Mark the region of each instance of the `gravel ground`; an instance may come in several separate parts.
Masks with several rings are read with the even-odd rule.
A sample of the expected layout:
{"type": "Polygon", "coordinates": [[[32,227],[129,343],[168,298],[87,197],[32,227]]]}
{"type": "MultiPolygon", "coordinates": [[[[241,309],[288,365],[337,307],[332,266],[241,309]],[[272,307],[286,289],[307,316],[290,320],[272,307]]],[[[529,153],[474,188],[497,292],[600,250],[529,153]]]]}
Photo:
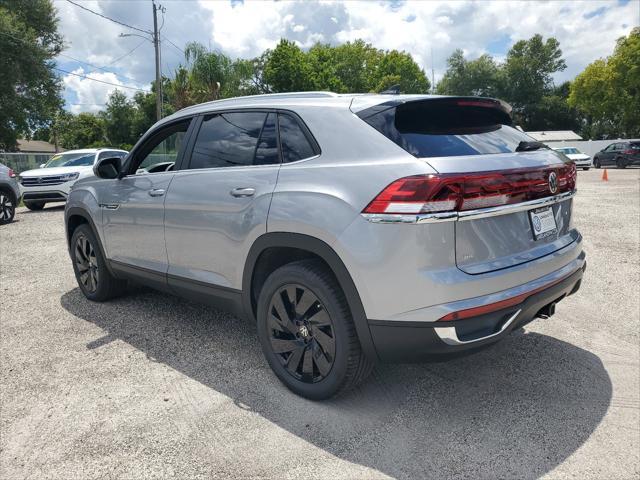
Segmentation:
{"type": "Polygon", "coordinates": [[[15,223],[0,228],[0,434],[0,477],[4,479],[38,478],[75,479],[104,478],[420,478],[559,478],[628,479],[640,477],[639,325],[640,321],[640,170],[609,170],[609,183],[600,182],[600,171],[580,172],[575,221],[584,235],[589,268],[580,293],[561,302],[553,319],[536,321],[489,350],[447,363],[379,366],[364,386],[338,401],[315,403],[294,396],[277,381],[262,358],[254,327],[210,308],[144,289],[106,304],[88,303],[78,290],[64,245],[63,210],[58,206],[38,213],[19,209],[15,223]]]}

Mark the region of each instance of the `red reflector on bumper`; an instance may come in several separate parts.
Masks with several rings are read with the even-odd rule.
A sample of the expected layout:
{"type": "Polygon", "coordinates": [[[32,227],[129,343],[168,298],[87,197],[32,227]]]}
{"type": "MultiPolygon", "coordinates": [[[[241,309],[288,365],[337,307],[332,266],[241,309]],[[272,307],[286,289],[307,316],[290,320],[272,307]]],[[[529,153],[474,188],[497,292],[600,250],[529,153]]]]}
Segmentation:
{"type": "Polygon", "coordinates": [[[528,292],[497,302],[458,311],[452,312],[442,317],[437,321],[452,321],[465,319],[497,311],[517,305],[523,302],[531,296],[555,285],[561,282],[574,273],[573,271],[572,273],[543,286],[528,292]]]}

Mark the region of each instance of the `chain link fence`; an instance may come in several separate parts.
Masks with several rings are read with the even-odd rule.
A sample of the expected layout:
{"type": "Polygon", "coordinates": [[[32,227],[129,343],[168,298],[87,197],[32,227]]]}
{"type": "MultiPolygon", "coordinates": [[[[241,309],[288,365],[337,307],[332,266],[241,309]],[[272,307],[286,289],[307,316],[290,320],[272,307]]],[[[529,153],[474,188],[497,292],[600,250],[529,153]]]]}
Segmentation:
{"type": "Polygon", "coordinates": [[[4,153],[0,152],[0,163],[1,163],[12,169],[17,173],[32,169],[39,168],[41,164],[46,163],[51,158],[52,154],[41,154],[19,153],[4,153]]]}

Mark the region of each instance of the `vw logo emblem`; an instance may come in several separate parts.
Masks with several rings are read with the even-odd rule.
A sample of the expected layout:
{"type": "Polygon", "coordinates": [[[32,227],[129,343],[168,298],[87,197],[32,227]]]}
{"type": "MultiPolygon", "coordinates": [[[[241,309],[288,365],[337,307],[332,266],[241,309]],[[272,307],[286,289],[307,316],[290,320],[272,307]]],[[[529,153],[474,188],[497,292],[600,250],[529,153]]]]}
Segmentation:
{"type": "Polygon", "coordinates": [[[40,176],[37,181],[40,185],[43,181],[43,180],[40,176]]]}
{"type": "Polygon", "coordinates": [[[553,194],[557,192],[558,188],[558,184],[557,175],[554,171],[549,174],[548,180],[549,188],[551,193],[553,194]]]}

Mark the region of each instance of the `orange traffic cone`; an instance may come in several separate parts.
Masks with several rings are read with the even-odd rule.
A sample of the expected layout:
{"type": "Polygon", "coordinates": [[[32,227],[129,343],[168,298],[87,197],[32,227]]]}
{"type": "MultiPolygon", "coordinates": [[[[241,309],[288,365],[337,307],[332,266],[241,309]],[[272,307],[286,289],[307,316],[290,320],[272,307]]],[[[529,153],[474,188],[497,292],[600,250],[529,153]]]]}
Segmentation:
{"type": "Polygon", "coordinates": [[[602,179],[602,181],[608,181],[608,175],[606,167],[603,172],[602,179]]]}

